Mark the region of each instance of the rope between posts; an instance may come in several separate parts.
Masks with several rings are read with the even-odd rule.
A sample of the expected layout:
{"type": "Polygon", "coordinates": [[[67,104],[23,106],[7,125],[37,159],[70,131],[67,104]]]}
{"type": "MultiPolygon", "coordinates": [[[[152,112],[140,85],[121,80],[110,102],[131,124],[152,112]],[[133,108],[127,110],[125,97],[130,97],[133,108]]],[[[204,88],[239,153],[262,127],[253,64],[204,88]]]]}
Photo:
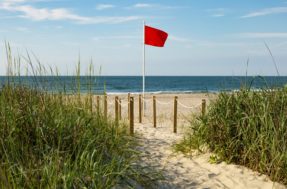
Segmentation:
{"type": "Polygon", "coordinates": [[[171,105],[173,103],[171,102],[162,102],[158,100],[156,100],[157,103],[163,105],[171,105]]]}
{"type": "Polygon", "coordinates": [[[190,107],[183,104],[178,101],[178,104],[182,107],[189,109],[195,109],[201,106],[203,104],[199,103],[198,105],[194,106],[190,106],[190,107]]]}
{"type": "Polygon", "coordinates": [[[194,109],[196,107],[194,106],[187,106],[183,104],[178,101],[178,104],[182,107],[188,109],[194,109]]]}

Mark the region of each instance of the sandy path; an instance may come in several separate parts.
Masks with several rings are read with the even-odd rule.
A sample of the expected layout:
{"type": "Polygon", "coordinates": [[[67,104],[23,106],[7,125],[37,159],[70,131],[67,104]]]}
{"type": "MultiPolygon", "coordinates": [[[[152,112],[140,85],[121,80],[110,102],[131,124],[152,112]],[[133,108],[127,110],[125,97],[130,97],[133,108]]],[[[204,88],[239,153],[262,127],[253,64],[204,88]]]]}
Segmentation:
{"type": "Polygon", "coordinates": [[[286,188],[283,186],[272,182],[265,176],[252,171],[244,167],[236,165],[228,165],[224,162],[219,164],[208,164],[209,154],[203,154],[193,158],[185,157],[181,154],[174,154],[171,147],[174,143],[182,138],[182,134],[176,134],[172,133],[172,128],[168,128],[160,125],[157,129],[153,128],[151,124],[135,124],[136,133],[138,134],[141,145],[140,149],[143,153],[142,158],[143,164],[149,165],[162,172],[166,180],[159,183],[159,188],[232,188],[257,189],[286,188]]]}
{"type": "MultiPolygon", "coordinates": [[[[277,183],[274,183],[267,177],[242,166],[227,164],[223,162],[219,164],[211,164],[208,162],[210,154],[204,154],[194,157],[185,157],[181,154],[175,154],[172,150],[172,145],[181,139],[185,130],[189,125],[188,121],[191,117],[191,112],[200,112],[201,99],[206,99],[208,103],[217,96],[213,94],[158,94],[157,97],[158,102],[157,105],[157,128],[153,128],[152,121],[152,110],[151,95],[147,95],[146,107],[144,124],[138,124],[138,95],[133,95],[135,98],[135,131],[141,145],[138,150],[142,151],[141,163],[152,167],[156,170],[161,172],[166,180],[159,182],[158,188],[208,188],[257,189],[267,189],[276,188],[280,189],[285,187],[277,183]],[[181,106],[178,107],[178,134],[173,134],[173,100],[175,95],[178,95],[178,101],[183,104],[190,107],[196,107],[193,109],[188,109],[181,106]],[[163,101],[163,104],[158,103],[163,101]]],[[[122,117],[127,123],[127,95],[119,95],[122,100],[122,117]]],[[[114,97],[112,94],[109,98],[109,113],[113,118],[114,114],[114,97]]]]}

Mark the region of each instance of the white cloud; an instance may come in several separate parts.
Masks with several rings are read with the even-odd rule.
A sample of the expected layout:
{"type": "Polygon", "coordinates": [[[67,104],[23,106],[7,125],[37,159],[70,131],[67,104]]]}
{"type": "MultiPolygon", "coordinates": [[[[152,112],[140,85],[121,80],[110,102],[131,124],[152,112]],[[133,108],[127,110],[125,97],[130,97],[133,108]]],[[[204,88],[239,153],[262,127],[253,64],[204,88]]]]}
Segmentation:
{"type": "Polygon", "coordinates": [[[274,14],[287,13],[287,7],[276,7],[272,8],[268,8],[260,10],[253,12],[252,12],[241,17],[242,18],[248,18],[262,16],[274,14]]]}
{"type": "Polygon", "coordinates": [[[138,3],[133,5],[125,8],[130,9],[153,9],[162,10],[177,9],[188,8],[190,7],[182,6],[170,6],[158,4],[154,4],[142,3],[138,3]]]}
{"type": "Polygon", "coordinates": [[[8,3],[12,4],[19,3],[17,4],[24,3],[32,3],[39,2],[43,2],[54,1],[52,0],[4,0],[2,1],[8,3]]]}
{"type": "Polygon", "coordinates": [[[205,10],[210,13],[212,17],[223,17],[229,12],[231,11],[225,8],[217,8],[215,9],[211,9],[205,10]]]}
{"type": "Polygon", "coordinates": [[[113,24],[131,21],[135,20],[142,19],[141,17],[137,16],[111,16],[91,17],[81,16],[73,13],[67,9],[63,8],[50,9],[46,8],[37,8],[30,5],[22,4],[26,0],[6,0],[2,3],[0,3],[0,9],[5,10],[11,12],[21,13],[18,17],[26,18],[29,19],[37,21],[51,20],[58,21],[63,20],[67,20],[78,23],[79,24],[93,24],[108,23],[113,24]]]}
{"type": "Polygon", "coordinates": [[[136,8],[148,8],[156,6],[153,4],[140,3],[138,3],[134,5],[131,7],[136,8]]]}
{"type": "Polygon", "coordinates": [[[4,2],[11,3],[18,3],[27,2],[27,0],[4,0],[4,2]]]}
{"type": "Polygon", "coordinates": [[[96,6],[96,10],[101,10],[110,9],[115,7],[115,5],[109,4],[100,4],[96,6]]]}
{"type": "Polygon", "coordinates": [[[264,38],[262,39],[267,38],[287,38],[287,32],[261,32],[262,33],[258,32],[253,32],[255,33],[243,33],[237,34],[235,35],[243,38],[264,38]]]}

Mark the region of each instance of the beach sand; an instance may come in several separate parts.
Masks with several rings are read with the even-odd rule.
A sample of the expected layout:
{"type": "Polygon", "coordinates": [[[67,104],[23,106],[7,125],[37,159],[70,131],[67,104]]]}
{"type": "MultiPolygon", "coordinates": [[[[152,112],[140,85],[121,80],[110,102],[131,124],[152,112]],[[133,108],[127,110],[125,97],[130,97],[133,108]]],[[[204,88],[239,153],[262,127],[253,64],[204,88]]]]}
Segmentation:
{"type": "MultiPolygon", "coordinates": [[[[179,133],[183,133],[184,129],[188,124],[188,119],[190,119],[191,113],[195,112],[199,113],[201,111],[201,107],[202,99],[205,99],[208,105],[210,101],[215,99],[217,95],[214,93],[194,93],[190,94],[145,94],[145,108],[144,112],[145,116],[143,118],[143,123],[153,123],[153,106],[152,97],[156,95],[157,123],[158,126],[164,126],[172,130],[173,121],[174,105],[174,97],[177,96],[178,98],[178,121],[179,133]]],[[[127,99],[127,94],[117,95],[122,102],[122,116],[123,120],[127,120],[128,116],[127,99]]],[[[131,94],[134,98],[134,111],[135,123],[139,122],[139,94],[131,94]]],[[[114,99],[116,95],[108,95],[108,111],[110,116],[114,117],[115,113],[115,99],[114,99]]]]}
{"type": "MultiPolygon", "coordinates": [[[[229,164],[222,162],[218,164],[213,164],[209,163],[210,153],[200,154],[192,157],[184,155],[180,153],[175,153],[172,149],[172,145],[182,139],[184,131],[189,127],[189,121],[192,117],[192,113],[200,113],[201,109],[201,103],[202,99],[206,99],[208,104],[216,98],[216,94],[196,94],[156,94],[157,101],[157,128],[153,128],[152,115],[152,95],[146,95],[146,104],[145,117],[142,124],[138,123],[138,95],[131,95],[135,97],[135,128],[136,136],[140,142],[138,149],[142,152],[140,164],[153,167],[156,171],[160,171],[166,179],[158,183],[158,188],[237,188],[252,189],[256,188],[264,189],[279,188],[277,189],[285,188],[285,186],[273,182],[266,176],[239,165],[229,164]],[[173,104],[174,96],[178,96],[178,103],[183,104],[178,106],[178,133],[173,133],[173,104]]],[[[122,100],[122,113],[123,121],[127,121],[127,95],[118,95],[122,100]]],[[[109,95],[109,112],[112,117],[114,114],[114,96],[109,95]]]]}

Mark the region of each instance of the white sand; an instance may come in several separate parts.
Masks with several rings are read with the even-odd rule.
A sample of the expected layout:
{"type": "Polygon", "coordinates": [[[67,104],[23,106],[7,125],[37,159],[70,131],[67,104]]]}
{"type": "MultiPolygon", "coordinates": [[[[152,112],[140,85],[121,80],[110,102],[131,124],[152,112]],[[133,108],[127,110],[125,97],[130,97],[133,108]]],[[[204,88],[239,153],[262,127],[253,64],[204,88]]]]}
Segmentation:
{"type": "Polygon", "coordinates": [[[173,134],[170,130],[165,127],[161,126],[155,129],[152,125],[147,123],[148,124],[135,124],[136,132],[140,135],[140,139],[142,146],[139,148],[143,153],[142,159],[145,164],[152,166],[163,173],[166,180],[159,183],[160,188],[224,188],[257,189],[286,188],[278,183],[274,183],[267,177],[259,174],[245,167],[241,166],[223,163],[217,164],[211,164],[208,162],[210,154],[205,154],[190,158],[180,154],[174,154],[172,150],[171,145],[182,138],[182,134],[173,134]]]}
{"type": "MultiPolygon", "coordinates": [[[[142,164],[151,166],[158,171],[161,171],[166,180],[160,182],[158,188],[226,188],[257,189],[286,188],[278,183],[274,183],[267,177],[242,166],[227,164],[223,162],[219,164],[211,164],[208,162],[210,154],[203,154],[193,157],[186,157],[180,153],[178,154],[173,153],[171,145],[182,139],[184,130],[188,125],[188,121],[186,118],[190,117],[191,112],[198,112],[201,108],[190,109],[179,107],[179,123],[178,134],[173,133],[173,95],[157,95],[157,98],[163,102],[172,102],[168,105],[157,105],[158,113],[158,127],[153,129],[152,120],[151,104],[147,102],[146,117],[143,124],[139,124],[136,118],[135,130],[141,145],[139,148],[142,152],[142,164]]],[[[208,96],[204,94],[184,94],[179,96],[179,102],[180,102],[187,106],[195,106],[200,104],[202,98],[206,98],[208,101],[216,97],[214,95],[208,96]]],[[[122,101],[123,107],[122,113],[124,118],[127,114],[127,110],[125,104],[125,100],[122,101]]],[[[137,117],[138,113],[138,109],[136,105],[135,110],[135,116],[137,117]]],[[[113,113],[112,105],[110,105],[111,110],[110,113],[113,113]]],[[[152,98],[147,95],[148,100],[152,98]]],[[[125,98],[125,96],[121,96],[121,98],[125,98]]]]}

